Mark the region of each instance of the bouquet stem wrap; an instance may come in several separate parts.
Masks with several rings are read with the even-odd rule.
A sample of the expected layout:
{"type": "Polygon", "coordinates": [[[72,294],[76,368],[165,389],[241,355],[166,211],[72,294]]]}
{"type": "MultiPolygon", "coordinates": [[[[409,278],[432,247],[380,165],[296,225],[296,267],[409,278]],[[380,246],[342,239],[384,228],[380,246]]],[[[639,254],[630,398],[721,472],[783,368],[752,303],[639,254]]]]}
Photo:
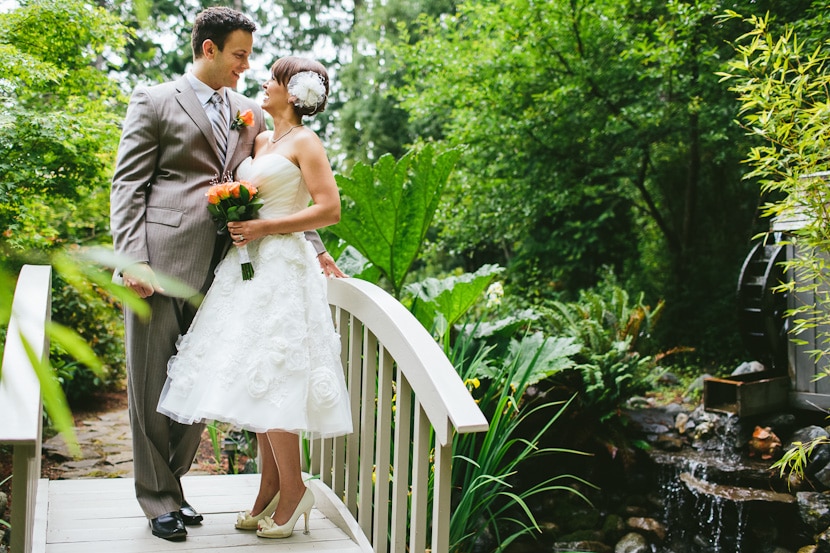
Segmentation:
{"type": "Polygon", "coordinates": [[[247,249],[247,245],[243,245],[238,248],[240,259],[242,275],[243,280],[251,280],[254,274],[253,266],[247,249]]]}

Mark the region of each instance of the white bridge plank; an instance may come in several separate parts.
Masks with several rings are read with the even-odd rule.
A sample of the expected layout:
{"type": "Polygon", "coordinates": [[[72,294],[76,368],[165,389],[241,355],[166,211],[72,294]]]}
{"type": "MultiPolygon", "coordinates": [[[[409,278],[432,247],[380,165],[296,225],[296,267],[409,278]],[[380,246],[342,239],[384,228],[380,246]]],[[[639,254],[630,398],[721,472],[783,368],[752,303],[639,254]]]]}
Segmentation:
{"type": "Polygon", "coordinates": [[[310,535],[303,535],[302,517],[298,520],[297,529],[289,539],[261,539],[252,531],[241,531],[234,528],[237,512],[248,507],[258,490],[259,475],[186,476],[182,481],[187,497],[206,517],[201,525],[189,527],[187,540],[180,542],[170,542],[152,536],[149,526],[135,499],[132,479],[102,479],[41,481],[42,491],[49,497],[38,502],[39,516],[46,519],[46,524],[39,525],[45,553],[112,553],[239,551],[243,553],[328,551],[367,553],[372,550],[350,538],[354,529],[337,515],[346,509],[333,494],[327,492],[317,480],[309,480],[309,486],[315,493],[316,504],[309,519],[310,535]],[[336,515],[330,519],[324,513],[336,515]]]}

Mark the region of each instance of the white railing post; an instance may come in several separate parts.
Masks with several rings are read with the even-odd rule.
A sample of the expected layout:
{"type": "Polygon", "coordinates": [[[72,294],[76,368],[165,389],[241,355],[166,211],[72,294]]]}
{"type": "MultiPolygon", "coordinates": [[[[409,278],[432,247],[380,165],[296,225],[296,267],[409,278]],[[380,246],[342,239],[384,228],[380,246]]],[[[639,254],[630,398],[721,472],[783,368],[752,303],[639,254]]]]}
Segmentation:
{"type": "Polygon", "coordinates": [[[7,331],[0,382],[0,444],[10,444],[14,447],[13,460],[11,531],[11,553],[28,553],[32,551],[34,538],[33,534],[38,480],[40,476],[42,417],[41,391],[35,370],[26,351],[26,345],[33,352],[38,364],[48,359],[49,350],[48,339],[45,328],[51,316],[51,266],[25,265],[20,272],[14,296],[11,315],[7,331]]]}

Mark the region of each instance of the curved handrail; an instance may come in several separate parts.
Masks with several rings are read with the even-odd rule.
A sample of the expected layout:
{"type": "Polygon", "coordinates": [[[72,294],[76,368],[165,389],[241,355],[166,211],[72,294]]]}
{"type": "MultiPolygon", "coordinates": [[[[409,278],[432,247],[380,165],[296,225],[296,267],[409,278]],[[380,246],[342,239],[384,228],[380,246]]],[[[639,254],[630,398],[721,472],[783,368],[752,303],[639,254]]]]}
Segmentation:
{"type": "Polygon", "coordinates": [[[20,271],[13,301],[11,318],[9,322],[3,358],[3,372],[0,381],[0,420],[4,421],[0,438],[7,443],[34,440],[40,433],[41,416],[40,409],[40,388],[37,378],[24,347],[24,342],[29,345],[38,359],[42,359],[47,349],[45,326],[50,317],[51,293],[51,266],[25,265],[20,271]]]}
{"type": "Polygon", "coordinates": [[[34,511],[38,479],[40,475],[40,460],[42,417],[41,390],[34,368],[26,350],[27,345],[38,363],[49,356],[48,338],[45,328],[51,317],[51,266],[25,265],[20,271],[14,296],[10,321],[8,326],[3,357],[3,369],[0,383],[0,443],[13,445],[15,449],[12,488],[13,501],[11,521],[13,527],[11,551],[30,552],[33,547],[34,511]]]}
{"type": "Polygon", "coordinates": [[[434,427],[437,438],[442,445],[448,442],[448,428],[441,421],[449,419],[458,433],[478,432],[487,430],[488,422],[443,351],[426,329],[402,304],[381,288],[367,281],[353,278],[343,279],[328,279],[328,300],[331,305],[342,308],[358,317],[374,334],[395,359],[422,403],[423,408],[434,427]]]}

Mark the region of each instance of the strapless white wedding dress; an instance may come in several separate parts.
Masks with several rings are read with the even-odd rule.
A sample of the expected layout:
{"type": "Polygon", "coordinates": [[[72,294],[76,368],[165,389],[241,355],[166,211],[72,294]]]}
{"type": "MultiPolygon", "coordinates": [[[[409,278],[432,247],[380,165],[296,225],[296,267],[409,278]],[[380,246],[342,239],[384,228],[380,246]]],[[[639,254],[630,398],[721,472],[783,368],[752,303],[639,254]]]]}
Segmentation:
{"type": "MultiPolygon", "coordinates": [[[[278,429],[320,437],[343,435],[352,431],[350,408],[340,356],[340,341],[335,331],[326,297],[326,282],[313,247],[300,232],[286,235],[272,235],[250,242],[247,247],[255,272],[252,280],[242,281],[238,250],[233,246],[216,270],[215,280],[198,311],[187,334],[179,338],[177,354],[168,363],[168,377],[161,395],[158,411],[181,423],[216,420],[230,423],[237,427],[257,432],[278,429]]],[[[267,154],[244,160],[237,171],[237,180],[248,180],[258,188],[261,202],[259,218],[275,218],[299,211],[308,205],[310,197],[299,168],[278,154],[267,154]]]]}

